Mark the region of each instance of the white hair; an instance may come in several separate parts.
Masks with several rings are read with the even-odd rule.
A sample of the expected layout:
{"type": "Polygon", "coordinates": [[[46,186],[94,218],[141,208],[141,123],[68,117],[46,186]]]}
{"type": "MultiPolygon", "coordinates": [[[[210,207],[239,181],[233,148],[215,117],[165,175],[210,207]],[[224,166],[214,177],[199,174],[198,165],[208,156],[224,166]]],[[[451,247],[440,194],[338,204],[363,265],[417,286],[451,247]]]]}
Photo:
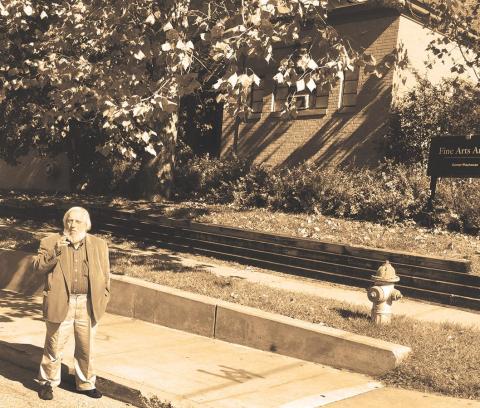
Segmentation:
{"type": "Polygon", "coordinates": [[[88,232],[91,228],[91,221],[90,216],[88,212],[85,208],[81,207],[72,207],[64,214],[63,221],[64,228],[66,228],[66,222],[68,217],[71,212],[76,211],[80,212],[82,215],[83,220],[86,224],[86,229],[88,232]]]}

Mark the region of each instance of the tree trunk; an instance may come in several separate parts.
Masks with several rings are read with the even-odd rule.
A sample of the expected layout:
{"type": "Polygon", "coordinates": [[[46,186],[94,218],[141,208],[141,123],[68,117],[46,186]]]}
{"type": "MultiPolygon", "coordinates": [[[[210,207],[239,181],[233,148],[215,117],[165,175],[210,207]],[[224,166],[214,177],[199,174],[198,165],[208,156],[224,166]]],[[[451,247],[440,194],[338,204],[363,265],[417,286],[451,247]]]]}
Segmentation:
{"type": "MultiPolygon", "coordinates": [[[[238,144],[239,138],[240,124],[241,122],[238,111],[236,117],[235,115],[234,134],[233,145],[232,150],[234,155],[238,157],[238,144]]],[[[245,71],[246,63],[246,55],[242,53],[241,64],[241,71],[243,72],[245,71]]],[[[241,103],[241,95],[240,92],[237,98],[237,110],[241,103]]],[[[242,0],[242,5],[243,3],[243,0],[242,0]]],[[[243,9],[243,5],[242,6],[242,10],[243,9]]]]}
{"type": "Polygon", "coordinates": [[[172,194],[173,180],[173,171],[175,163],[175,158],[178,129],[178,112],[170,114],[161,132],[163,136],[163,145],[161,151],[153,158],[146,163],[140,173],[136,183],[137,187],[137,195],[143,198],[155,201],[160,201],[171,198],[172,194]]]}
{"type": "Polygon", "coordinates": [[[235,118],[234,129],[234,134],[232,150],[234,155],[237,156],[238,156],[238,142],[239,138],[240,120],[238,116],[235,118]]]}

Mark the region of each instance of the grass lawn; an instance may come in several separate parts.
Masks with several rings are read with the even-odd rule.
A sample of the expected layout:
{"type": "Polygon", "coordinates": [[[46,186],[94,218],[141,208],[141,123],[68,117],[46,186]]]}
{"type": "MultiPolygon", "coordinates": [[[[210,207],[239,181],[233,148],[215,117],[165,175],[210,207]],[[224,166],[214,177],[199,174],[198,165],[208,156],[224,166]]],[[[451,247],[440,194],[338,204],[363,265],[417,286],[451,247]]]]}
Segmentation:
{"type": "Polygon", "coordinates": [[[209,206],[196,203],[182,203],[184,204],[169,207],[164,210],[165,215],[175,217],[185,217],[199,222],[216,224],[271,233],[278,233],[297,237],[315,239],[343,244],[412,252],[423,255],[459,259],[469,259],[472,263],[472,273],[480,275],[480,236],[474,236],[435,228],[429,229],[421,227],[412,222],[389,225],[383,225],[370,222],[327,217],[320,214],[290,214],[278,212],[273,213],[263,209],[252,209],[242,210],[227,206],[209,206]]]}
{"type": "MultiPolygon", "coordinates": [[[[480,399],[480,330],[470,329],[461,326],[421,322],[403,317],[395,317],[391,326],[379,327],[371,324],[368,318],[369,310],[343,302],[323,299],[317,297],[272,288],[233,277],[219,277],[205,270],[201,266],[189,267],[182,265],[178,254],[159,252],[150,247],[146,248],[137,243],[125,241],[120,237],[106,236],[113,249],[111,255],[112,272],[119,274],[123,274],[244,305],[287,316],[409,346],[414,350],[410,357],[397,368],[378,379],[392,386],[439,393],[446,395],[465,398],[480,399]]],[[[52,225],[12,220],[0,220],[0,247],[29,249],[34,248],[39,237],[54,227],[52,225]]]]}

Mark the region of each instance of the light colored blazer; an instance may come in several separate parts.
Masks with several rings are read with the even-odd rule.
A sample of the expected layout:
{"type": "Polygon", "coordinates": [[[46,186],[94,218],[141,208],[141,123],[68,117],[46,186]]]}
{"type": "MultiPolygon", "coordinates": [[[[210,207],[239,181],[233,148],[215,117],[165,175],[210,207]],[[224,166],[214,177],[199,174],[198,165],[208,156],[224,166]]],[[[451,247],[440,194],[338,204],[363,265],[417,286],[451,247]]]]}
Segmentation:
{"type": "MultiPolygon", "coordinates": [[[[41,239],[39,250],[33,262],[34,270],[39,273],[45,274],[45,281],[43,303],[43,316],[48,322],[61,323],[66,317],[68,309],[69,296],[71,292],[71,277],[67,266],[69,261],[67,251],[63,250],[57,259],[54,254],[55,243],[60,239],[60,234],[54,234],[41,239]]],[[[103,239],[87,234],[85,240],[87,259],[89,267],[89,296],[95,322],[98,322],[104,313],[110,296],[110,267],[107,243],[103,239]]]]}

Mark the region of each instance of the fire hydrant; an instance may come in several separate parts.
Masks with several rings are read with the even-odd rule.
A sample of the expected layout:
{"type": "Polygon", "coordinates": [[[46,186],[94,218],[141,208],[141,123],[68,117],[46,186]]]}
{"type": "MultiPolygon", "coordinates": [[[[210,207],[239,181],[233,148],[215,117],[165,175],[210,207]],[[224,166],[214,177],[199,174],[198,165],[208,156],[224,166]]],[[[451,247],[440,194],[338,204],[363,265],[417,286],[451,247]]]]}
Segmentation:
{"type": "Polygon", "coordinates": [[[391,321],[392,310],[391,312],[392,302],[401,299],[402,295],[400,291],[394,288],[394,283],[398,282],[401,279],[396,275],[395,270],[387,259],[387,261],[379,267],[376,275],[371,276],[374,283],[367,291],[368,299],[373,303],[371,313],[371,320],[376,324],[389,324],[391,321]]]}

